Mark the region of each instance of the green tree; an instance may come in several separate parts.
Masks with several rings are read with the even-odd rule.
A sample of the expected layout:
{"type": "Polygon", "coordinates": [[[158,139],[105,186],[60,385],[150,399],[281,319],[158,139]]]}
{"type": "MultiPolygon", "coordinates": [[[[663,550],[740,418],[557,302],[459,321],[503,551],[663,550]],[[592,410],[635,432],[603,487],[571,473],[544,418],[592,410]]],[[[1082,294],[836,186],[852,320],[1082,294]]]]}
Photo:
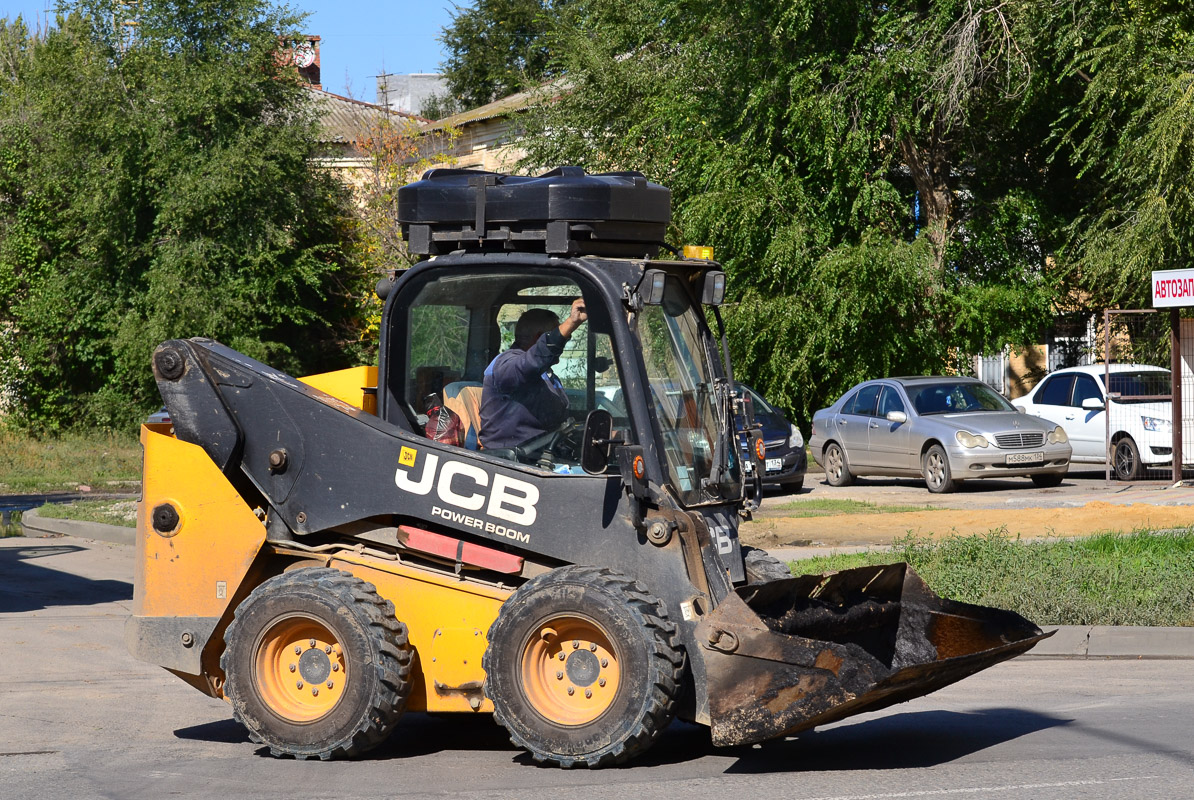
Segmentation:
{"type": "Polygon", "coordinates": [[[446,59],[442,67],[448,86],[448,97],[437,98],[430,116],[438,118],[457,111],[482,105],[539,83],[552,74],[546,35],[564,0],[476,0],[475,5],[463,8],[457,5],[451,22],[442,32],[439,38],[446,48],[446,59]]]}
{"type": "Polygon", "coordinates": [[[672,188],[675,222],[684,239],[711,244],[731,275],[734,306],[725,314],[742,376],[802,419],[859,378],[944,370],[963,352],[983,352],[1036,339],[1051,314],[1046,259],[1059,245],[1064,202],[1048,191],[1071,171],[1066,161],[1050,161],[1049,122],[1060,91],[1033,74],[1036,26],[1031,3],[1013,0],[984,7],[963,1],[889,3],[757,0],[732,5],[686,0],[591,0],[565,7],[551,38],[552,55],[570,90],[538,107],[530,124],[529,164],[577,163],[592,169],[638,169],[672,188]]]}
{"type": "Polygon", "coordinates": [[[206,335],[291,372],[337,367],[350,358],[364,274],[344,259],[346,193],[330,174],[314,166],[316,121],[296,80],[276,56],[280,38],[295,34],[300,19],[262,0],[142,0],[134,40],[124,39],[113,25],[115,4],[101,0],[64,3],[53,28],[34,37],[20,21],[0,21],[0,288],[0,377],[15,396],[15,415],[30,425],[54,428],[76,423],[106,427],[125,426],[159,402],[148,365],[155,345],[170,337],[206,335]]]}

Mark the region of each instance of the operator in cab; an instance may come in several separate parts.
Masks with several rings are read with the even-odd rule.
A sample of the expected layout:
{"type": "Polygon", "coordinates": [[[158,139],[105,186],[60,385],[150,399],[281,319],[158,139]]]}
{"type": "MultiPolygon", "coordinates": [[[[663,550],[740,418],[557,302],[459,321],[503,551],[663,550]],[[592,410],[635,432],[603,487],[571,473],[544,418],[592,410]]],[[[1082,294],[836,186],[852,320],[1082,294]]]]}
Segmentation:
{"type": "Polygon", "coordinates": [[[578,297],[571,305],[569,316],[561,322],[555,313],[541,308],[532,308],[522,314],[515,326],[515,339],[511,348],[494,359],[484,371],[480,416],[481,420],[480,441],[483,449],[499,449],[514,448],[561,426],[568,418],[569,402],[561,383],[550,368],[558,362],[571,335],[587,318],[584,300],[578,297]]]}

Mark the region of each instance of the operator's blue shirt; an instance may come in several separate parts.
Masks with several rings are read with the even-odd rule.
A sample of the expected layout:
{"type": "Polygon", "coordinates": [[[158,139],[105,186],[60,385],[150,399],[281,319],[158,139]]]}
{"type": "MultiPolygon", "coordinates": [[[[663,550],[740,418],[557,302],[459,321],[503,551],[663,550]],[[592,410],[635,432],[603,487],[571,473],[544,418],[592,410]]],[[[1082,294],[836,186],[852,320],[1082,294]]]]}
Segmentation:
{"type": "Polygon", "coordinates": [[[480,411],[481,422],[480,441],[483,448],[512,448],[561,425],[567,417],[569,402],[560,382],[549,368],[558,362],[568,338],[553,328],[541,335],[529,349],[524,350],[515,346],[495,358],[485,370],[480,411]]]}

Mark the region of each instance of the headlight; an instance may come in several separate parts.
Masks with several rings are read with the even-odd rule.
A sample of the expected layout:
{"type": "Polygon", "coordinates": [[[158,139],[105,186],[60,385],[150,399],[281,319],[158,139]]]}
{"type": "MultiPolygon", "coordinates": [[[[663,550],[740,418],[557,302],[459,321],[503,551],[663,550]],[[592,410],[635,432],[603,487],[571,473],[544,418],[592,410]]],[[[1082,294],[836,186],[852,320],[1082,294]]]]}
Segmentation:
{"type": "Polygon", "coordinates": [[[1047,439],[1050,444],[1058,444],[1068,442],[1068,436],[1062,427],[1058,426],[1048,433],[1047,439]]]}
{"type": "Polygon", "coordinates": [[[956,435],[956,439],[963,447],[970,448],[986,448],[989,444],[987,439],[983,436],[965,431],[958,431],[956,435]]]}
{"type": "Polygon", "coordinates": [[[804,441],[801,433],[795,425],[790,425],[790,436],[788,442],[789,447],[796,448],[802,448],[804,444],[804,441]]]}
{"type": "Polygon", "coordinates": [[[1166,419],[1143,416],[1141,418],[1144,429],[1147,431],[1168,433],[1172,431],[1172,426],[1171,421],[1166,419]]]}

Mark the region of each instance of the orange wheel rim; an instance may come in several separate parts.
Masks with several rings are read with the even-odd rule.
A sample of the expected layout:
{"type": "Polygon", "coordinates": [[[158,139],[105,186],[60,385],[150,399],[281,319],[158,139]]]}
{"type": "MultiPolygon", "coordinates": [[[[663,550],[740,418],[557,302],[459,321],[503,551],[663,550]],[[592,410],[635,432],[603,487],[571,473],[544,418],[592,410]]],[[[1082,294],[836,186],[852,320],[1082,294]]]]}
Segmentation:
{"type": "Polygon", "coordinates": [[[620,686],[620,666],[617,653],[603,629],[596,623],[584,617],[568,615],[550,618],[538,625],[527,640],[522,650],[521,677],[525,695],[532,707],[545,718],[559,725],[582,725],[594,721],[607,711],[616,697],[620,686]]]}
{"type": "Polygon", "coordinates": [[[279,618],[263,631],[255,646],[254,682],[264,702],[279,717],[294,723],[305,723],[319,719],[331,711],[342,697],[347,676],[347,667],[342,647],[331,630],[319,621],[301,614],[279,618]]]}

